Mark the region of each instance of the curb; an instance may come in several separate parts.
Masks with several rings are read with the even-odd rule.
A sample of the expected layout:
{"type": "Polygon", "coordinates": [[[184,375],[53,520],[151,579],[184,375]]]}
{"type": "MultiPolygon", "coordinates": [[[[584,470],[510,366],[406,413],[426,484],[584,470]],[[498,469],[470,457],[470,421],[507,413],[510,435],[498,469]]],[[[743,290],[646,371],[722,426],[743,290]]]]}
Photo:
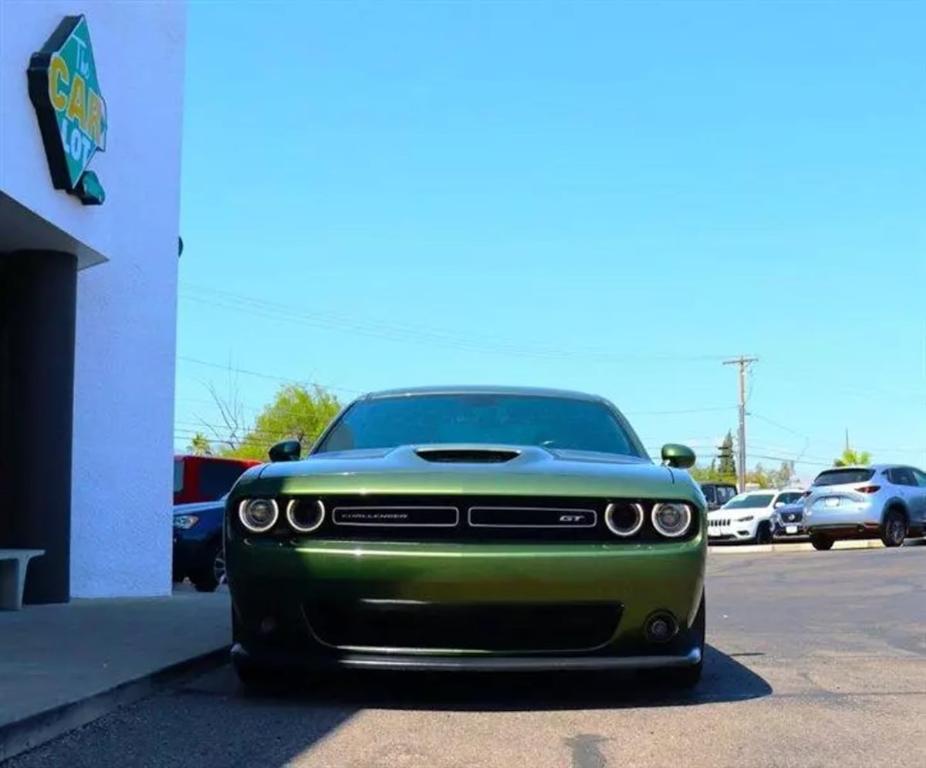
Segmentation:
{"type": "MultiPolygon", "coordinates": [[[[813,546],[808,542],[793,542],[791,543],[780,543],[765,545],[739,545],[731,544],[711,545],[708,551],[712,554],[723,554],[778,553],[815,552],[813,546]]],[[[880,540],[845,540],[836,542],[833,547],[833,551],[842,550],[886,549],[880,540]]]]}
{"type": "Polygon", "coordinates": [[[229,645],[173,664],[80,700],[70,702],[10,723],[0,726],[0,763],[52,740],[70,731],[83,726],[123,706],[130,704],[166,688],[184,678],[217,668],[228,661],[229,645]]]}

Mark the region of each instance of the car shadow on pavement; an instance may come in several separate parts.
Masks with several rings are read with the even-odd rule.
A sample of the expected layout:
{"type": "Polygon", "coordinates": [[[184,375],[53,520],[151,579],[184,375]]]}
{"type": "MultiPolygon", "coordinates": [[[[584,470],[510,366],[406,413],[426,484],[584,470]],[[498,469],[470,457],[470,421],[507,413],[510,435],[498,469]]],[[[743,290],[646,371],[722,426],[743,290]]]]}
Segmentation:
{"type": "Polygon", "coordinates": [[[309,679],[306,684],[290,692],[287,697],[308,705],[321,704],[361,709],[368,708],[461,711],[515,711],[601,709],[696,705],[707,703],[744,701],[769,695],[773,689],[764,679],[735,659],[713,647],[707,646],[703,679],[694,690],[682,690],[645,673],[601,672],[495,672],[491,673],[345,672],[309,679]]]}

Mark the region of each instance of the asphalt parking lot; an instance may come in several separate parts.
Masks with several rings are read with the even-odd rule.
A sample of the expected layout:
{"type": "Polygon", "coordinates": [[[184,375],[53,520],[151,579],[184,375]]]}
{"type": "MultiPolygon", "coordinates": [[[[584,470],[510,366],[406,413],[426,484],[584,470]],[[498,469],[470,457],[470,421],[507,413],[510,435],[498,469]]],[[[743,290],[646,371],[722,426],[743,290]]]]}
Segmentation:
{"type": "Polygon", "coordinates": [[[248,698],[239,691],[231,669],[224,667],[114,713],[6,764],[6,768],[106,768],[110,766],[291,766],[379,768],[505,766],[587,768],[693,766],[814,766],[920,768],[926,764],[926,546],[897,549],[711,556],[708,566],[708,653],[705,677],[697,691],[687,695],[645,687],[638,678],[585,674],[461,676],[342,675],[282,698],[248,698]]]}

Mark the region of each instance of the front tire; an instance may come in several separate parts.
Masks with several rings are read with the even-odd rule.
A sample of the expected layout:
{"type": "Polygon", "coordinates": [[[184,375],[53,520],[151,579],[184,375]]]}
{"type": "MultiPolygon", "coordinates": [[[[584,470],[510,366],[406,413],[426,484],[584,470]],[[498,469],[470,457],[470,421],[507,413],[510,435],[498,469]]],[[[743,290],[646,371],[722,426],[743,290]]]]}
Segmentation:
{"type": "Polygon", "coordinates": [[[696,637],[700,654],[700,659],[697,665],[680,670],[675,680],[677,687],[685,689],[691,689],[698,685],[702,677],[704,662],[706,627],[706,596],[702,593],[702,599],[691,631],[696,637]]]}
{"type": "Polygon", "coordinates": [[[221,540],[210,546],[202,562],[190,576],[191,581],[197,592],[214,592],[218,586],[225,579],[225,566],[224,553],[221,540]]]}
{"type": "Polygon", "coordinates": [[[770,523],[765,520],[758,525],[756,532],[755,541],[756,544],[763,545],[772,543],[772,535],[770,523]]]}
{"type": "Polygon", "coordinates": [[[260,694],[276,694],[284,692],[293,685],[293,678],[282,670],[274,667],[267,667],[232,654],[232,665],[241,686],[247,693],[260,694]]]}
{"type": "Polygon", "coordinates": [[[810,542],[815,550],[822,551],[827,551],[833,548],[834,540],[830,537],[822,534],[812,533],[810,536],[810,542]]]}
{"type": "Polygon", "coordinates": [[[881,530],[881,540],[885,547],[898,547],[902,545],[907,533],[907,522],[906,517],[903,512],[897,509],[890,509],[886,515],[881,530]]]}

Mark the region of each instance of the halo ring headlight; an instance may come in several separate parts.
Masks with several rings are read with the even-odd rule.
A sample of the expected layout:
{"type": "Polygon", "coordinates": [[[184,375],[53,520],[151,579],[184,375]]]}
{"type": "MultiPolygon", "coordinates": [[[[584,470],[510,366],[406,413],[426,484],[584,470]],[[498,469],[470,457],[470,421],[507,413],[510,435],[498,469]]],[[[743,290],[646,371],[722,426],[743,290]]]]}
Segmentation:
{"type": "Polygon", "coordinates": [[[645,515],[642,505],[637,503],[623,504],[616,504],[612,502],[607,505],[605,512],[604,518],[606,526],[614,535],[624,538],[631,537],[640,531],[643,525],[645,519],[645,515]],[[621,512],[625,512],[629,510],[633,513],[633,521],[620,521],[615,520],[615,514],[621,512]]]}
{"type": "Polygon", "coordinates": [[[292,499],[287,503],[286,510],[286,519],[290,526],[296,531],[303,534],[312,532],[316,530],[323,524],[326,512],[325,507],[322,501],[318,499],[314,500],[314,504],[311,499],[292,499]],[[313,521],[307,524],[298,520],[297,515],[301,504],[306,504],[312,506],[315,517],[313,521]]]}
{"type": "Polygon", "coordinates": [[[691,508],[687,504],[676,502],[654,504],[651,516],[652,524],[658,533],[667,538],[677,538],[684,535],[690,528],[692,520],[691,508]]]}
{"type": "Polygon", "coordinates": [[[264,533],[270,530],[277,522],[279,518],[279,508],[277,502],[273,499],[263,498],[244,499],[239,503],[238,512],[238,518],[245,529],[252,533],[264,533]]]}

